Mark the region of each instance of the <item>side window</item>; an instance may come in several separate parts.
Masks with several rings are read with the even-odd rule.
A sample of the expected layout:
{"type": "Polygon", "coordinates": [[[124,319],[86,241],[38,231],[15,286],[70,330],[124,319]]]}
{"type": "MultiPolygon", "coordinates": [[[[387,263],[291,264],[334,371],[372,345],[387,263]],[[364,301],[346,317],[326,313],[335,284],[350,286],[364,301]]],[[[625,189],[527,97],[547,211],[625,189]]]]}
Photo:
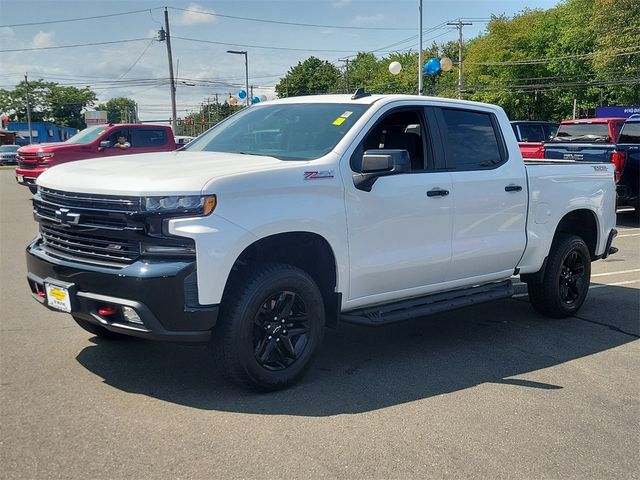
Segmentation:
{"type": "Polygon", "coordinates": [[[118,139],[120,136],[124,136],[126,138],[128,142],[132,142],[127,131],[125,130],[115,130],[104,139],[110,141],[112,145],[116,145],[114,144],[117,143],[118,139]]]}
{"type": "Polygon", "coordinates": [[[521,134],[521,142],[541,142],[545,140],[545,138],[542,126],[533,124],[522,124],[519,126],[521,134]]]}
{"type": "Polygon", "coordinates": [[[429,147],[425,150],[424,146],[427,136],[423,118],[419,110],[403,110],[385,114],[368,133],[351,159],[351,166],[354,171],[360,171],[363,153],[368,150],[385,149],[401,149],[408,151],[411,161],[411,171],[422,171],[432,168],[433,162],[429,147]]]}
{"type": "Polygon", "coordinates": [[[132,131],[132,146],[141,147],[157,147],[165,145],[167,142],[166,130],[162,129],[136,129],[132,131]]]}
{"type": "Polygon", "coordinates": [[[554,125],[547,125],[544,127],[545,133],[545,141],[551,140],[551,139],[555,137],[556,133],[557,133],[558,127],[554,125]]]}
{"type": "Polygon", "coordinates": [[[443,130],[442,135],[445,146],[448,167],[457,170],[473,170],[494,168],[503,162],[506,158],[503,142],[496,131],[492,114],[467,110],[442,108],[443,130]]]}

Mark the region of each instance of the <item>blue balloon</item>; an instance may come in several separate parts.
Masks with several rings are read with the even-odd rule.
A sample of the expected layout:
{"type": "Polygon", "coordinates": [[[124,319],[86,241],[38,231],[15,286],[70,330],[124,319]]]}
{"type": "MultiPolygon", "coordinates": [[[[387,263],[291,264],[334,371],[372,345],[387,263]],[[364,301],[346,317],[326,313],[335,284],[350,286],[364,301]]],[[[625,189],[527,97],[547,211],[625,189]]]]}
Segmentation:
{"type": "Polygon", "coordinates": [[[439,59],[434,57],[434,58],[429,59],[424,66],[424,72],[427,74],[432,75],[437,73],[441,70],[441,66],[440,61],[439,59]]]}
{"type": "Polygon", "coordinates": [[[252,103],[255,104],[260,102],[260,98],[258,96],[254,96],[251,100],[252,103]]]}
{"type": "Polygon", "coordinates": [[[238,97],[241,99],[243,99],[247,97],[247,92],[243,90],[240,90],[238,94],[238,97]]]}

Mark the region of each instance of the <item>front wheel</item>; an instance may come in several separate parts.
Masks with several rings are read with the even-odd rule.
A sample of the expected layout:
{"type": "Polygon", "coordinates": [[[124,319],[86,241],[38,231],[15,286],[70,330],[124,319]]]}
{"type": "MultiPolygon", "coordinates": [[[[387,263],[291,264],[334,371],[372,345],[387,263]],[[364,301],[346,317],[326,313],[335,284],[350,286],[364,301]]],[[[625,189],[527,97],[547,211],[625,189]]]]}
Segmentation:
{"type": "Polygon", "coordinates": [[[240,274],[232,283],[222,302],[221,314],[212,336],[211,347],[214,360],[224,375],[236,383],[258,390],[274,390],[284,388],[294,383],[302,376],[322,340],[324,332],[324,305],[322,295],[312,278],[302,270],[286,264],[263,264],[255,267],[245,274],[240,274]]]}
{"type": "Polygon", "coordinates": [[[529,299],[535,310],[542,314],[556,318],[563,318],[576,314],[586,299],[590,283],[591,260],[588,248],[582,238],[572,235],[561,234],[553,243],[547,262],[545,273],[541,283],[528,283],[529,299]]]}

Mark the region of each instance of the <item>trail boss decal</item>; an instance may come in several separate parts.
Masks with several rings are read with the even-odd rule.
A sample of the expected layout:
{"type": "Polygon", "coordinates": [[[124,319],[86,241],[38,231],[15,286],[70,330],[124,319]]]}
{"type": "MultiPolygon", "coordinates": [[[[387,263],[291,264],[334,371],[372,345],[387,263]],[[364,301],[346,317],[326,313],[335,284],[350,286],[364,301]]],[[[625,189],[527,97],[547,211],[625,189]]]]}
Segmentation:
{"type": "Polygon", "coordinates": [[[325,179],[334,178],[334,170],[327,170],[323,171],[308,171],[304,172],[304,180],[310,180],[325,179]]]}
{"type": "Polygon", "coordinates": [[[608,169],[607,166],[593,166],[594,171],[601,171],[605,172],[609,170],[608,169]]]}

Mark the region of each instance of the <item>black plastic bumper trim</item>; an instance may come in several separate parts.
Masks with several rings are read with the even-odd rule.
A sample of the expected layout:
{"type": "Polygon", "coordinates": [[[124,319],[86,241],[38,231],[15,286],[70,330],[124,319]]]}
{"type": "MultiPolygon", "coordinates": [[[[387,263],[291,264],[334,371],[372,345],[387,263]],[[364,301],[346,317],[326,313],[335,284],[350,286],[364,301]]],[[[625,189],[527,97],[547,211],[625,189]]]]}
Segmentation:
{"type": "Polygon", "coordinates": [[[48,282],[68,288],[71,302],[71,315],[101,326],[111,331],[148,339],[185,343],[206,342],[209,338],[217,320],[219,305],[199,305],[195,308],[185,302],[185,279],[195,271],[195,261],[157,261],[138,262],[122,269],[110,269],[55,259],[47,259],[46,252],[39,250],[35,241],[27,249],[28,282],[34,298],[52,311],[62,312],[47,305],[44,283],[48,282]],[[136,311],[144,325],[126,321],[120,312],[123,306],[131,307],[136,311]],[[107,306],[115,307],[118,313],[107,317],[99,314],[98,310],[107,306]]]}

